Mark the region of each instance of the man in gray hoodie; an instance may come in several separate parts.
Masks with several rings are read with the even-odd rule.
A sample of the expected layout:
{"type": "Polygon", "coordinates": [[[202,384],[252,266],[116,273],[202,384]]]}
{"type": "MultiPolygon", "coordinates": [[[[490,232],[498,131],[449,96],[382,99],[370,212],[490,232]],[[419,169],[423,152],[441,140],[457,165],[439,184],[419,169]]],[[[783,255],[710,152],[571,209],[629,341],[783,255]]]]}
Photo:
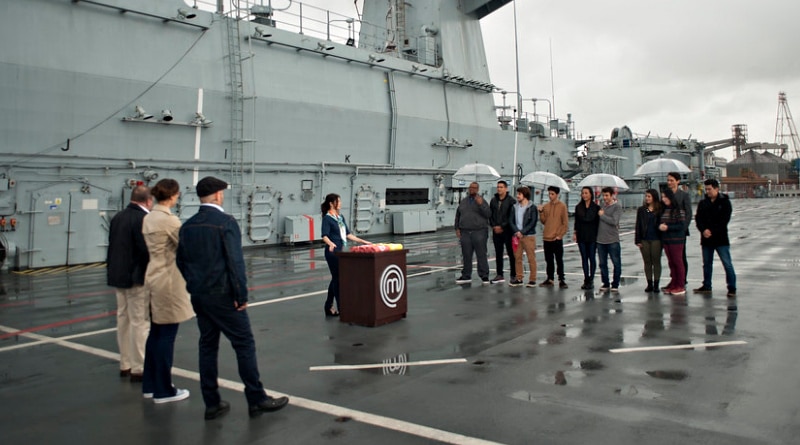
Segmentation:
{"type": "Polygon", "coordinates": [[[597,240],[597,248],[602,284],[599,291],[607,291],[618,292],[621,275],[621,251],[619,235],[619,223],[622,212],[622,209],[614,197],[614,190],[610,187],[604,187],[602,190],[603,204],[601,210],[598,211],[599,221],[597,240]],[[609,255],[614,268],[612,281],[609,283],[608,262],[609,255]]]}
{"type": "Polygon", "coordinates": [[[456,211],[455,224],[456,234],[460,241],[462,250],[463,266],[461,276],[455,282],[459,284],[466,284],[471,282],[473,251],[477,258],[478,268],[478,273],[483,284],[489,285],[489,269],[487,253],[487,246],[490,210],[489,204],[479,194],[479,186],[477,182],[471,182],[468,191],[469,195],[461,201],[456,211]]]}

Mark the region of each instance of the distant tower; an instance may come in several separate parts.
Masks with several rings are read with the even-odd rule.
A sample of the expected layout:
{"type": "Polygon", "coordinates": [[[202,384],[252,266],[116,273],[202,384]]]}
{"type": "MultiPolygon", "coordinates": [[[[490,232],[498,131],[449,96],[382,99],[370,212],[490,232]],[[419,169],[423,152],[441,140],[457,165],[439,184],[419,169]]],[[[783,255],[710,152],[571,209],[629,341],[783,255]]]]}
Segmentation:
{"type": "Polygon", "coordinates": [[[735,148],[735,152],[736,158],[739,158],[742,154],[747,143],[748,132],[746,124],[736,124],[732,126],[732,138],[733,144],[735,148]]]}
{"type": "Polygon", "coordinates": [[[789,108],[785,92],[779,92],[778,99],[778,107],[774,143],[784,147],[781,154],[782,158],[788,149],[792,160],[800,158],[800,139],[789,108]]]}

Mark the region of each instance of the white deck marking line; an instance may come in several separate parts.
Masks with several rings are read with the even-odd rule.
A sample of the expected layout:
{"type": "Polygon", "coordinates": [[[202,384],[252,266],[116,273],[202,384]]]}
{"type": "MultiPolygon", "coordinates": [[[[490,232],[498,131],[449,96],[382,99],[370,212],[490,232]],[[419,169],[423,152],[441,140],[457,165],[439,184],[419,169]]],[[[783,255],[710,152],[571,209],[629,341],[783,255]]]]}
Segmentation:
{"type": "MultiPolygon", "coordinates": [[[[6,347],[0,349],[0,353],[3,352],[28,347],[44,344],[57,343],[55,342],[61,341],[84,337],[112,332],[114,332],[118,329],[115,327],[96,331],[87,332],[61,337],[47,337],[47,340],[40,340],[28,343],[24,343],[6,347]]],[[[5,330],[5,327],[0,326],[0,330],[5,330]]],[[[7,331],[10,332],[18,332],[16,331],[7,331]]]]}
{"type": "Polygon", "coordinates": [[[409,362],[385,363],[380,363],[356,365],[333,365],[313,366],[309,367],[309,371],[322,371],[345,370],[355,370],[381,368],[395,366],[421,366],[447,364],[460,363],[466,363],[468,359],[462,358],[457,359],[444,359],[409,362]]]}
{"type": "Polygon", "coordinates": [[[279,298],[262,301],[257,302],[253,303],[248,303],[248,308],[253,307],[269,304],[287,301],[318,295],[325,294],[327,293],[327,288],[326,290],[310,292],[308,293],[300,294],[279,298]]]}
{"type": "MultiPolygon", "coordinates": [[[[476,445],[502,445],[497,442],[489,441],[387,417],[364,412],[287,394],[265,388],[268,394],[275,396],[286,396],[290,398],[290,405],[320,413],[327,416],[346,417],[359,422],[427,439],[453,444],[476,445]]],[[[74,350],[118,361],[119,354],[97,348],[32,333],[22,333],[21,336],[54,343],[74,350]]],[[[173,367],[172,374],[178,376],[199,382],[199,372],[173,367]]],[[[243,393],[244,388],[243,384],[225,379],[219,378],[218,383],[220,387],[243,393]]],[[[0,325],[0,330],[15,332],[19,330],[0,325]]]]}
{"type": "Polygon", "coordinates": [[[684,349],[692,349],[724,346],[743,345],[748,343],[745,341],[726,341],[722,342],[716,342],[692,344],[680,345],[654,346],[650,347],[640,347],[626,348],[610,349],[609,352],[614,353],[640,352],[651,351],[675,350],[684,349]]]}

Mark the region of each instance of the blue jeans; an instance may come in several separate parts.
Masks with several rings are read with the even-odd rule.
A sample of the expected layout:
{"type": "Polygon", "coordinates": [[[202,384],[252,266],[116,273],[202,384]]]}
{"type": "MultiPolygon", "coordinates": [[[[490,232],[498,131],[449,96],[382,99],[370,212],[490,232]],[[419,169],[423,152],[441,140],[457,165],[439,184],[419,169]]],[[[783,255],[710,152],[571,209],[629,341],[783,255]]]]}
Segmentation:
{"type": "Polygon", "coordinates": [[[268,399],[260,379],[257,361],[255,343],[247,311],[236,311],[232,295],[216,295],[210,296],[192,297],[191,301],[195,312],[200,333],[199,346],[199,369],[201,390],[206,407],[217,407],[221,401],[218,386],[218,354],[220,333],[224,334],[231,343],[236,355],[239,375],[245,387],[245,395],[249,405],[252,406],[268,399]]]}
{"type": "Polygon", "coordinates": [[[179,324],[161,324],[151,323],[150,329],[145,348],[145,357],[142,387],[142,393],[152,393],[154,398],[162,398],[175,396],[176,391],[172,384],[171,375],[171,369],[173,364],[174,348],[175,339],[178,331],[179,324]]]}
{"type": "Polygon", "coordinates": [[[712,279],[714,252],[716,251],[723,265],[726,275],[726,282],[729,290],[736,290],[736,277],[730,254],[730,245],[724,246],[702,246],[703,264],[703,286],[707,288],[712,288],[712,279]]]}
{"type": "Polygon", "coordinates": [[[621,247],[619,242],[609,244],[597,244],[597,250],[599,258],[599,262],[601,273],[602,284],[606,287],[609,283],[608,264],[608,257],[610,256],[614,268],[613,275],[613,281],[610,282],[612,288],[618,288],[619,286],[621,275],[621,247]]]}
{"type": "Polygon", "coordinates": [[[581,257],[584,276],[587,282],[594,280],[596,269],[596,260],[597,242],[577,242],[581,257]]]}

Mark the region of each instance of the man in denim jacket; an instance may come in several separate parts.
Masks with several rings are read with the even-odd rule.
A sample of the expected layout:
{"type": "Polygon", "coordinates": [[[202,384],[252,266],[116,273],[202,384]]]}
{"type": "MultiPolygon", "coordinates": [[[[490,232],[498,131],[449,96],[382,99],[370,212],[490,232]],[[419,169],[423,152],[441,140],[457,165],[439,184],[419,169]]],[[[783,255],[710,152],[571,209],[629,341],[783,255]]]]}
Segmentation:
{"type": "Polygon", "coordinates": [[[267,395],[261,382],[256,357],[255,344],[247,311],[248,292],[239,226],[234,218],[223,211],[224,193],[228,183],[213,177],[205,177],[197,183],[196,190],[201,203],[198,213],[185,222],[180,231],[176,261],[190,294],[200,332],[199,349],[199,367],[201,390],[206,407],[204,419],[209,420],[225,414],[230,408],[229,402],[221,400],[218,387],[218,367],[217,358],[221,331],[228,338],[236,354],[240,376],[245,388],[250,417],[256,417],[267,411],[274,411],[282,408],[289,402],[287,397],[272,398],[267,395]]]}

